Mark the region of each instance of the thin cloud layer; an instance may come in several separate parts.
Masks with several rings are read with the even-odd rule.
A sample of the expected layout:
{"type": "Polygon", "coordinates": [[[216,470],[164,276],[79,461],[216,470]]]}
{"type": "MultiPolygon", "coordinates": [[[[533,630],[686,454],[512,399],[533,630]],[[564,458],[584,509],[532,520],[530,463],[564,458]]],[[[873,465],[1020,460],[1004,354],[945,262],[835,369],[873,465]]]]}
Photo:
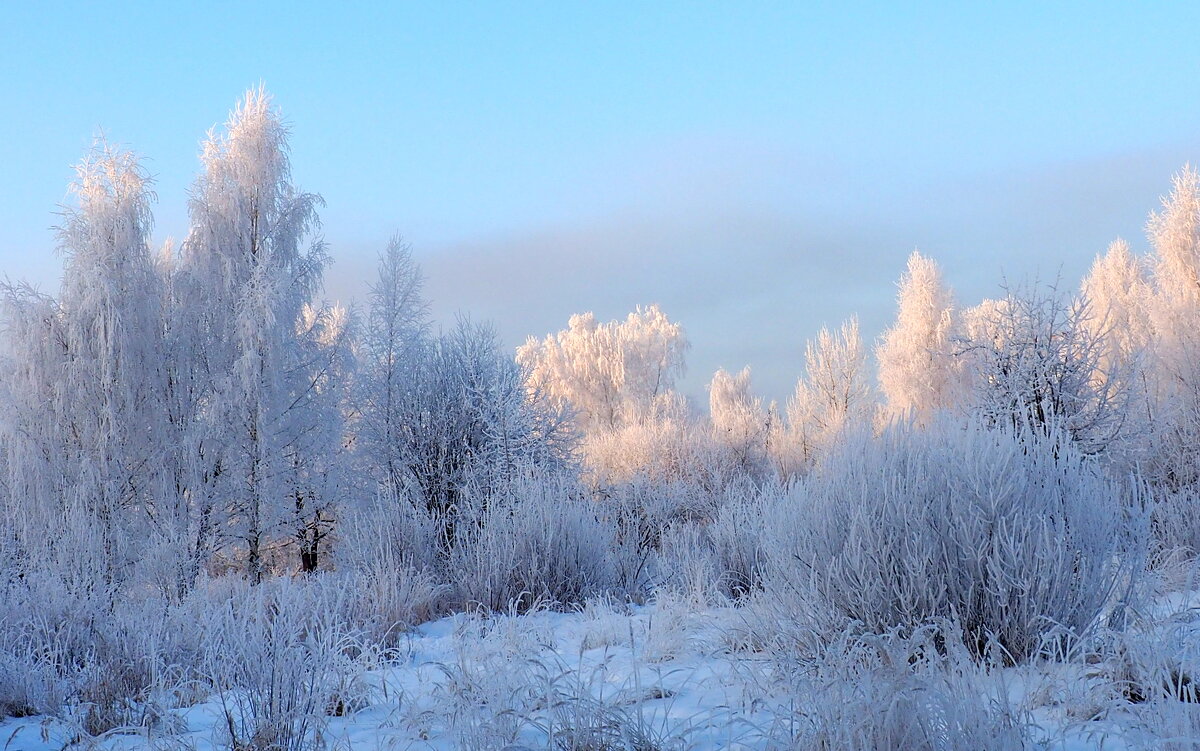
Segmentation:
{"type": "MultiPolygon", "coordinates": [[[[693,344],[683,389],[694,398],[704,400],[706,383],[716,369],[752,366],[757,390],[771,398],[785,400],[803,368],[803,345],[822,325],[835,326],[848,315],[859,315],[864,336],[873,339],[888,325],[894,312],[894,283],[914,247],[938,259],[964,305],[997,293],[1004,277],[1015,282],[1035,276],[1073,290],[1094,256],[1118,235],[1140,245],[1144,221],[1190,149],[1180,146],[1067,163],[1014,168],[1003,173],[966,177],[899,177],[887,182],[875,181],[864,166],[805,170],[798,159],[749,159],[741,172],[727,162],[709,166],[679,158],[649,178],[630,178],[629,205],[608,215],[492,236],[422,245],[414,240],[436,316],[445,322],[461,311],[494,322],[509,345],[562,328],[570,314],[590,310],[605,319],[620,317],[638,304],[659,303],[672,318],[683,323],[693,344]]],[[[337,252],[339,260],[331,274],[330,293],[354,297],[372,271],[372,252],[337,252]]]]}

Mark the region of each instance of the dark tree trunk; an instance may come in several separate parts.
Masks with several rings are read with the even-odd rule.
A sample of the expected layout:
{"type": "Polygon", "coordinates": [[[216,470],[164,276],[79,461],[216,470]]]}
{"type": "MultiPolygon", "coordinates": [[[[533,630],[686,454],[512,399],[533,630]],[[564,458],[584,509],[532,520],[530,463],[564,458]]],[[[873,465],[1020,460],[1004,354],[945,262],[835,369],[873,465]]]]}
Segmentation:
{"type": "Polygon", "coordinates": [[[318,568],[319,560],[318,552],[314,543],[312,549],[301,549],[301,571],[306,574],[315,572],[318,568]]]}

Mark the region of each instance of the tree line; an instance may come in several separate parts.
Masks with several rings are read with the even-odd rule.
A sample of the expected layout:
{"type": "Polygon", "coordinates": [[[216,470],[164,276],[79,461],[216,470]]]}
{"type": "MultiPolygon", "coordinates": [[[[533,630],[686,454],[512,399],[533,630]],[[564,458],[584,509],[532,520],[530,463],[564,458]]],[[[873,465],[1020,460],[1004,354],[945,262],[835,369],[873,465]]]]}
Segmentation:
{"type": "Polygon", "coordinates": [[[293,185],[285,125],[266,91],[253,89],[202,146],[202,169],[189,194],[190,231],[178,247],[151,248],[153,184],[134,154],[102,143],[81,162],[57,236],[65,271],[56,298],[14,282],[3,285],[0,453],[7,524],[1,532],[9,557],[101,572],[106,587],[146,580],[183,598],[202,575],[237,571],[255,583],[272,573],[328,568],[344,510],[381,496],[436,516],[442,548],[454,546],[456,517],[469,497],[486,499],[532,474],[575,476],[596,499],[630,482],[686,489],[697,505],[737,485],[757,487],[803,478],[852,435],[877,433],[897,421],[921,427],[979,424],[1067,436],[1078,449],[1118,473],[1134,472],[1171,497],[1191,496],[1200,480],[1200,249],[1200,175],[1187,168],[1147,227],[1152,251],[1141,259],[1119,240],[1097,261],[1077,292],[1032,282],[972,307],[960,307],[934,261],[914,251],[899,285],[897,319],[874,347],[878,384],[872,382],[871,353],[854,319],[809,341],[795,393],[782,408],[753,394],[749,370],[714,374],[705,415],[675,390],[690,346],[683,328],[652,304],[606,324],[589,313],[571,316],[566,328],[506,353],[491,327],[462,318],[445,330],[434,330],[411,251],[398,237],[388,243],[362,312],[321,302],[322,276],[331,258],[319,234],[320,198],[293,185]]]}

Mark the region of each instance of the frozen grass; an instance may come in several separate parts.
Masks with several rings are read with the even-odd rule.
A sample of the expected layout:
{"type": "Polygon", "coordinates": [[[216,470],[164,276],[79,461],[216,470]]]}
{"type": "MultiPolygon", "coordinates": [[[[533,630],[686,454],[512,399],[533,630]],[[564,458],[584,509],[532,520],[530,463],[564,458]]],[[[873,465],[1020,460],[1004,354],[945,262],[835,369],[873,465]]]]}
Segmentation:
{"type": "Polygon", "coordinates": [[[86,601],[18,599],[22,592],[9,590],[0,637],[0,700],[9,716],[54,715],[74,739],[136,732],[149,739],[173,735],[181,725],[176,711],[209,696],[219,700],[221,737],[232,747],[306,749],[320,733],[327,708],[352,706],[360,673],[385,659],[383,646],[354,615],[370,608],[364,602],[372,593],[355,587],[356,579],[335,573],[300,581],[278,579],[254,588],[237,579],[211,580],[176,604],[144,593],[124,593],[99,611],[86,601]]]}
{"type": "Polygon", "coordinates": [[[151,682],[154,688],[134,705],[147,720],[88,737],[69,713],[8,719],[0,724],[0,746],[22,750],[59,749],[72,741],[96,748],[209,749],[628,749],[1077,749],[1194,748],[1200,737],[1190,675],[1198,662],[1194,615],[1176,600],[1164,601],[1125,632],[1097,632],[1084,641],[1051,641],[1065,650],[1016,666],[977,658],[954,636],[954,623],[932,623],[910,632],[870,633],[859,626],[821,633],[796,628],[767,642],[745,639],[747,624],[761,614],[752,606],[706,605],[683,593],[662,595],[643,607],[595,599],[571,614],[538,609],[522,614],[457,614],[404,631],[387,654],[370,648],[342,623],[312,616],[314,606],[336,607],[313,587],[281,586],[210,591],[223,610],[201,636],[201,669],[190,682],[178,674],[151,682]]]}
{"type": "Polygon", "coordinates": [[[794,712],[777,719],[768,739],[768,747],[800,749],[997,749],[1032,749],[1031,722],[1023,706],[1008,697],[1002,680],[993,672],[975,663],[962,647],[949,647],[942,627],[929,626],[907,635],[894,632],[881,635],[858,633],[851,628],[822,644],[812,654],[783,657],[780,666],[794,712]]]}

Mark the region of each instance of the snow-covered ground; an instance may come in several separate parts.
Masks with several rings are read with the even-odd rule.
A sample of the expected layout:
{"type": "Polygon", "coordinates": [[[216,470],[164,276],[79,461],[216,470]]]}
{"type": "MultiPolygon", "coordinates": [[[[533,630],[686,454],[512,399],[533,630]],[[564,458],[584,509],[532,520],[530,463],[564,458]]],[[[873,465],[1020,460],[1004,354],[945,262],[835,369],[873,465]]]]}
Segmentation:
{"type": "MultiPolygon", "coordinates": [[[[549,734],[561,734],[568,723],[578,729],[586,712],[597,733],[639,733],[658,746],[726,747],[753,734],[755,726],[771,719],[742,672],[763,669],[748,655],[731,656],[722,627],[736,617],[732,610],[686,612],[677,607],[632,607],[620,612],[602,604],[572,613],[541,612],[527,615],[486,617],[458,614],[422,625],[405,635],[388,666],[360,673],[350,685],[343,715],[330,717],[324,734],[330,747],[351,749],[394,748],[454,749],[472,746],[499,747],[510,744],[545,746],[549,734]]],[[[171,746],[213,750],[228,747],[221,697],[215,697],[174,713],[179,721],[161,724],[176,729],[171,746]]],[[[31,717],[0,722],[0,746],[27,751],[61,749],[73,735],[68,725],[47,718],[31,717]]],[[[162,730],[139,734],[113,732],[98,743],[103,748],[159,747],[162,730]]]]}
{"type": "MultiPolygon", "coordinates": [[[[1109,749],[1199,747],[1197,705],[1178,700],[1131,703],[1116,690],[1111,658],[1090,655],[987,671],[968,661],[933,660],[927,669],[912,669],[913,641],[878,642],[849,639],[793,673],[776,653],[755,647],[755,626],[744,608],[699,606],[683,597],[665,597],[650,605],[629,607],[595,603],[573,613],[540,612],[516,616],[453,615],[419,626],[403,636],[394,653],[373,667],[341,676],[336,700],[314,724],[325,746],[336,749],[586,748],[681,749],[859,747],[965,748],[975,737],[986,748],[1109,749]],[[907,654],[910,665],[888,664],[896,654],[907,654]]],[[[167,717],[140,730],[115,730],[97,739],[78,740],[69,723],[44,717],[11,718],[0,723],[0,748],[9,751],[57,751],[73,744],[106,749],[229,749],[226,708],[237,706],[239,696],[219,695],[167,713],[167,717]]],[[[1194,656],[1200,633],[1188,598],[1177,596],[1162,604],[1174,613],[1114,650],[1138,664],[1137,649],[1161,646],[1194,656]]]]}

